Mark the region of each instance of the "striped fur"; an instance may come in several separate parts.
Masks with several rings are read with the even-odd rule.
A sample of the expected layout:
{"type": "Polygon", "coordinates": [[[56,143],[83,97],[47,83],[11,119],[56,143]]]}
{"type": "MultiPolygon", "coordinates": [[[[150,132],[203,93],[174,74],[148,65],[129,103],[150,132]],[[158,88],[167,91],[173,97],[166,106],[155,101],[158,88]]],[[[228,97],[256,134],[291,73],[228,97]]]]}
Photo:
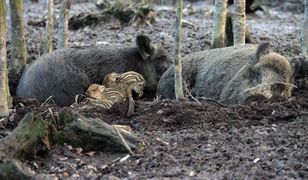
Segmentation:
{"type": "Polygon", "coordinates": [[[113,103],[110,101],[106,99],[100,99],[86,98],[85,102],[88,103],[92,104],[93,105],[101,107],[105,109],[110,109],[112,107],[113,103]]]}
{"type": "Polygon", "coordinates": [[[132,71],[127,71],[129,72],[121,73],[111,73],[105,76],[103,83],[106,87],[120,89],[123,91],[124,90],[128,91],[127,92],[132,90],[136,92],[139,96],[139,97],[143,95],[143,90],[146,84],[146,82],[143,76],[140,74],[136,72],[132,71]]]}
{"type": "Polygon", "coordinates": [[[132,91],[135,91],[139,96],[139,97],[143,95],[143,90],[145,86],[145,80],[142,75],[136,72],[132,71],[127,71],[129,72],[121,73],[111,73],[104,77],[104,85],[94,84],[90,85],[86,93],[89,97],[102,101],[103,104],[102,107],[106,107],[106,109],[110,109],[112,105],[116,102],[126,101],[127,99],[132,98],[132,91]]]}
{"type": "Polygon", "coordinates": [[[125,89],[113,88],[106,88],[102,85],[97,84],[93,84],[91,85],[90,85],[86,93],[88,97],[92,98],[97,101],[90,101],[90,103],[95,104],[99,104],[106,109],[110,109],[115,102],[127,101],[125,100],[129,98],[128,97],[125,89]]]}

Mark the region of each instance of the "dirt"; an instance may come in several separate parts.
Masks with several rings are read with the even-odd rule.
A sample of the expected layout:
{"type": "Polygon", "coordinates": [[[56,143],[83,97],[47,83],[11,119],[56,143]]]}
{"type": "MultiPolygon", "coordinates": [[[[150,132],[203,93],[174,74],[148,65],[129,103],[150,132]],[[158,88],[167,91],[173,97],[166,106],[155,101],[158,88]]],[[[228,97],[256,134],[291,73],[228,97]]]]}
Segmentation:
{"type": "MultiPolygon", "coordinates": [[[[190,101],[161,100],[143,99],[136,101],[136,112],[130,119],[125,116],[127,103],[118,103],[110,110],[93,109],[82,112],[85,116],[98,117],[111,124],[129,125],[146,143],[146,148],[141,152],[127,158],[126,154],[113,154],[102,152],[83,151],[80,147],[72,147],[68,144],[55,147],[48,153],[38,153],[35,158],[24,162],[42,179],[48,178],[89,179],[147,179],[151,178],[192,179],[308,179],[308,78],[302,77],[296,80],[292,98],[284,99],[277,97],[268,100],[261,97],[252,97],[243,104],[234,106],[225,106],[213,101],[204,101],[200,102],[190,101]]],[[[139,32],[149,33],[155,42],[160,42],[171,54],[174,35],[173,28],[175,13],[175,9],[169,6],[156,6],[157,22],[151,27],[146,25],[135,27],[124,24],[115,18],[110,19],[93,26],[69,32],[69,45],[88,45],[109,44],[122,46],[133,44],[135,35],[139,32]]],[[[265,40],[271,41],[274,50],[290,58],[300,57],[300,24],[304,15],[300,12],[290,12],[282,11],[278,8],[271,8],[268,15],[259,11],[247,17],[248,25],[258,42],[265,40]]],[[[214,7],[208,2],[194,3],[191,7],[186,2],[184,10],[184,19],[190,21],[192,25],[184,24],[183,32],[183,55],[194,52],[209,49],[212,25],[211,9],[214,7]]],[[[16,112],[11,115],[10,120],[5,129],[0,129],[0,138],[17,126],[19,120],[28,112],[40,113],[45,117],[50,116],[50,112],[46,111],[49,107],[54,114],[62,109],[49,102],[42,105],[34,100],[26,100],[14,97],[14,105],[16,112]]],[[[43,32],[43,28],[26,25],[27,47],[30,61],[39,57],[39,34],[43,32]]],[[[40,19],[46,7],[43,2],[36,4],[25,1],[25,21],[40,19]]],[[[72,5],[73,11],[89,11],[88,7],[93,7],[85,2],[72,5]]],[[[11,78],[11,89],[13,96],[19,76],[11,78]]]]}

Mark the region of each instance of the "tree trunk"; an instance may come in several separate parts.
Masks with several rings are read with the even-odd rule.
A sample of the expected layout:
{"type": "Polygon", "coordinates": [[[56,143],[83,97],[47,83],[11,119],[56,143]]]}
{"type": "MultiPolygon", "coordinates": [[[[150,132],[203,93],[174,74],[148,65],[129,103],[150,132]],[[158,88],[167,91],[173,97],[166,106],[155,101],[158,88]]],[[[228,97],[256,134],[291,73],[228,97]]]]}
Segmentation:
{"type": "Polygon", "coordinates": [[[54,0],[48,0],[48,14],[46,26],[46,35],[44,53],[47,53],[52,51],[52,40],[53,28],[54,22],[53,24],[54,16],[54,0]]]}
{"type": "MultiPolygon", "coordinates": [[[[225,45],[226,47],[231,46],[235,45],[234,44],[233,26],[233,14],[227,14],[226,24],[225,45]]],[[[257,43],[256,39],[252,36],[248,27],[249,26],[246,26],[245,33],[245,43],[246,43],[256,44],[257,43]]]]}
{"type": "Polygon", "coordinates": [[[63,48],[68,46],[68,20],[70,8],[72,1],[73,0],[62,0],[62,6],[60,12],[59,20],[58,37],[57,49],[63,48]]]}
{"type": "Polygon", "coordinates": [[[301,38],[301,42],[302,52],[305,58],[305,61],[308,61],[308,0],[305,0],[305,5],[304,20],[302,28],[301,38]]]}
{"type": "Polygon", "coordinates": [[[245,38],[246,20],[245,10],[246,4],[246,0],[234,0],[234,24],[233,28],[234,36],[234,45],[241,44],[245,44],[245,38]]]}
{"type": "Polygon", "coordinates": [[[226,20],[227,8],[227,0],[215,0],[215,4],[214,21],[214,25],[212,35],[212,41],[211,48],[215,48],[224,47],[225,37],[226,20]]]}
{"type": "Polygon", "coordinates": [[[27,57],[25,39],[24,27],[23,10],[23,1],[21,0],[11,0],[9,1],[10,5],[11,33],[11,42],[12,40],[11,47],[11,56],[10,60],[9,71],[15,73],[19,73],[26,64],[27,57]]]}
{"type": "Polygon", "coordinates": [[[175,94],[177,100],[178,100],[184,99],[183,87],[182,72],[182,61],[180,52],[181,48],[182,30],[182,16],[183,0],[178,0],[177,3],[177,13],[176,18],[175,45],[174,52],[175,56],[174,57],[174,63],[175,69],[174,74],[175,94]]]}
{"type": "Polygon", "coordinates": [[[6,0],[0,1],[0,117],[8,116],[9,114],[10,95],[9,91],[8,78],[7,61],[6,46],[6,1],[4,1],[6,0]]]}

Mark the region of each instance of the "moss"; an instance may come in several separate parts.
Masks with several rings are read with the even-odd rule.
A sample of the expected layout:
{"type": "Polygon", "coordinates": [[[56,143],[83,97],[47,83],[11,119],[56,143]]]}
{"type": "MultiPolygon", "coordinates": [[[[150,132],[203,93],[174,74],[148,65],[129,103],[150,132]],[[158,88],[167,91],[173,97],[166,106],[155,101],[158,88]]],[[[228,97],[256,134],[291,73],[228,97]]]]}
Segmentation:
{"type": "Polygon", "coordinates": [[[33,174],[27,169],[19,162],[15,160],[8,160],[4,161],[0,161],[0,179],[24,179],[22,180],[34,179],[33,174]]]}
{"type": "Polygon", "coordinates": [[[57,125],[63,126],[67,126],[65,125],[74,121],[74,117],[72,113],[68,108],[64,108],[59,114],[58,122],[59,124],[57,125]]]}
{"type": "Polygon", "coordinates": [[[18,126],[12,133],[15,137],[18,144],[16,145],[16,149],[18,153],[17,157],[19,158],[17,159],[24,159],[30,157],[32,157],[34,153],[37,149],[37,147],[42,141],[48,128],[47,124],[40,116],[29,113],[22,120],[19,124],[18,126]]]}

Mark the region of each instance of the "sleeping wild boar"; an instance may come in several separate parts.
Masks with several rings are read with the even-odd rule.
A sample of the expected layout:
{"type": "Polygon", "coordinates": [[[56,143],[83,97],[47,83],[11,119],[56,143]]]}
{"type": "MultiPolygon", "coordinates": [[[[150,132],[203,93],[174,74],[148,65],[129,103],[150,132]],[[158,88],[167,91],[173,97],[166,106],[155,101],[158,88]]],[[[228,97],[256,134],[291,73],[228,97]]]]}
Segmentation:
{"type": "Polygon", "coordinates": [[[97,47],[80,47],[60,49],[44,55],[30,65],[23,73],[17,89],[17,96],[36,98],[40,101],[45,101],[48,97],[53,96],[53,100],[60,106],[68,106],[74,102],[75,95],[84,93],[90,84],[95,83],[100,84],[106,75],[112,72],[120,72],[135,71],[143,75],[147,83],[146,84],[145,90],[150,91],[156,91],[158,81],[165,70],[167,70],[171,64],[171,58],[163,48],[152,44],[150,38],[145,35],[138,35],[136,38],[136,46],[132,47],[111,47],[107,48],[97,47]]]}
{"type": "MultiPolygon", "coordinates": [[[[289,61],[284,57],[272,51],[269,43],[265,42],[260,44],[259,46],[250,44],[233,46],[231,47],[208,50],[191,54],[185,57],[183,61],[183,77],[185,84],[191,92],[194,97],[200,97],[211,98],[227,104],[233,104],[242,103],[249,97],[255,95],[261,95],[267,98],[274,96],[280,96],[287,97],[291,96],[292,85],[293,81],[293,67],[289,61]]],[[[174,68],[172,65],[162,76],[158,84],[157,95],[162,98],[174,98],[174,87],[173,78],[174,68]]]]}

